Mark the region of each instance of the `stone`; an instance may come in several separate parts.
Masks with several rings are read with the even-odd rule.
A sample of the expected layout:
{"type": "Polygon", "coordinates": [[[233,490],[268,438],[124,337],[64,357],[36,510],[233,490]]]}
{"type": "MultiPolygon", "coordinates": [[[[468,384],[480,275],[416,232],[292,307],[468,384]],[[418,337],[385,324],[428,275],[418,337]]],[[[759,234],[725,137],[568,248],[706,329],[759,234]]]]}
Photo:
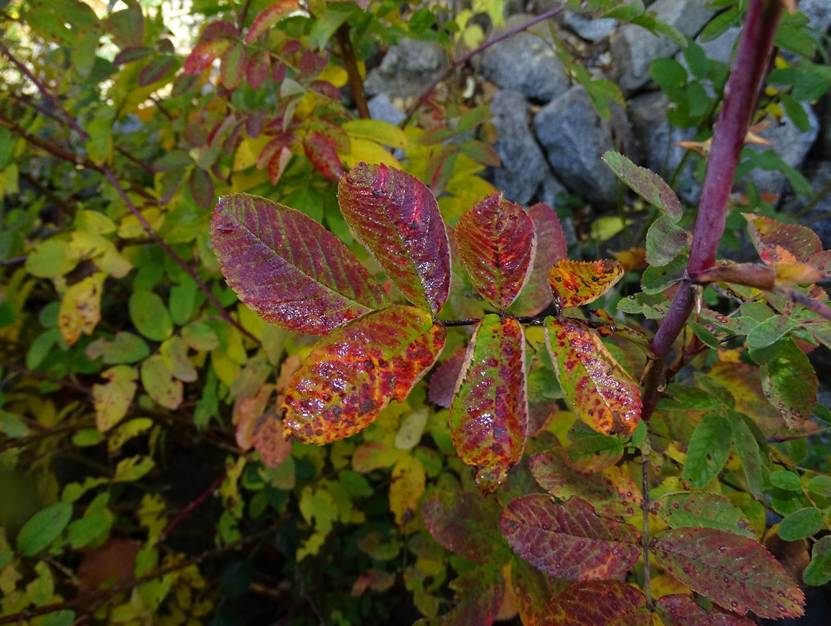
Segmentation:
{"type": "Polygon", "coordinates": [[[733,51],[741,31],[741,27],[735,26],[726,30],[720,35],[714,39],[707,41],[701,41],[700,37],[696,39],[696,43],[701,46],[708,58],[729,65],[733,55],[733,51]]]}
{"type": "MultiPolygon", "coordinates": [[[[630,94],[649,81],[649,67],[655,58],[673,56],[679,49],[678,45],[667,37],[655,35],[642,27],[632,24],[626,24],[611,38],[610,45],[613,58],[614,77],[623,91],[630,94]]],[[[708,7],[708,0],[658,0],[648,8],[660,20],[673,26],[687,36],[692,36],[700,30],[714,14],[714,10],[708,7]]]]}
{"type": "Polygon", "coordinates": [[[557,208],[565,203],[563,202],[564,196],[568,195],[568,190],[551,172],[547,170],[543,179],[538,198],[540,202],[542,202],[553,208],[557,208]]]}
{"type": "Polygon", "coordinates": [[[392,97],[408,98],[417,96],[446,70],[448,63],[447,56],[442,46],[434,42],[421,41],[403,38],[399,43],[391,47],[378,67],[370,71],[365,82],[365,90],[369,95],[386,94],[392,97]]]}
{"type": "Polygon", "coordinates": [[[822,33],[827,32],[831,26],[831,2],[828,0],[801,0],[798,6],[799,10],[808,17],[811,27],[822,33]]]}
{"type": "MultiPolygon", "coordinates": [[[[761,152],[772,149],[790,166],[798,169],[802,164],[818,135],[819,131],[819,121],[809,104],[803,104],[804,109],[809,120],[809,129],[804,132],[799,130],[790,119],[785,115],[779,123],[774,120],[770,125],[758,134],[769,141],[771,145],[750,145],[751,149],[761,152]]],[[[785,190],[787,181],[785,174],[779,171],[764,170],[757,167],[749,173],[748,177],[757,187],[759,191],[780,195],[785,190]]]]}
{"type": "MultiPolygon", "coordinates": [[[[501,88],[517,91],[529,99],[541,102],[548,102],[565,92],[569,87],[570,83],[562,64],[558,58],[554,48],[545,36],[545,31],[537,29],[533,32],[521,32],[493,46],[484,52],[480,64],[480,71],[484,77],[501,88]]],[[[505,30],[528,21],[532,16],[521,14],[512,16],[506,21],[505,30]]]]}
{"type": "Polygon", "coordinates": [[[370,98],[367,104],[371,118],[388,122],[394,125],[400,124],[405,119],[405,113],[395,105],[387,94],[382,93],[370,98]]]}
{"type": "Polygon", "coordinates": [[[811,197],[803,197],[791,195],[783,205],[783,211],[799,218],[799,223],[814,230],[822,241],[825,249],[831,248],[831,162],[823,161],[818,163],[806,174],[813,191],[811,197]],[[814,207],[809,207],[809,203],[815,203],[814,207]],[[806,215],[805,208],[809,209],[806,215]]]}
{"type": "Polygon", "coordinates": [[[501,165],[493,170],[493,181],[509,200],[522,204],[527,204],[537,191],[548,169],[545,157],[529,128],[528,106],[523,96],[518,91],[502,90],[495,94],[490,105],[492,122],[498,133],[498,138],[494,146],[501,160],[501,165]]]}
{"type": "Polygon", "coordinates": [[[616,29],[618,24],[616,19],[610,18],[598,18],[594,19],[590,16],[583,15],[569,10],[565,12],[564,21],[567,27],[583,39],[596,43],[604,40],[611,36],[616,29]]]}
{"type": "Polygon", "coordinates": [[[618,182],[611,170],[600,159],[606,151],[616,149],[613,137],[621,138],[624,152],[632,151],[625,149],[632,131],[624,124],[625,114],[614,115],[611,122],[604,121],[595,110],[587,93],[582,86],[575,86],[540,110],[534,118],[535,133],[545,151],[554,173],[568,188],[581,195],[593,204],[603,207],[615,206],[618,195],[618,182]]]}
{"type": "MultiPolygon", "coordinates": [[[[661,92],[650,92],[630,99],[627,104],[627,110],[634,134],[638,142],[638,152],[642,157],[642,164],[668,181],[684,156],[685,149],[679,146],[677,142],[694,139],[695,130],[678,128],[671,125],[667,118],[668,98],[661,92]]],[[[700,194],[700,185],[694,177],[694,158],[690,158],[677,179],[674,188],[681,199],[690,204],[696,203],[700,194]]]]}

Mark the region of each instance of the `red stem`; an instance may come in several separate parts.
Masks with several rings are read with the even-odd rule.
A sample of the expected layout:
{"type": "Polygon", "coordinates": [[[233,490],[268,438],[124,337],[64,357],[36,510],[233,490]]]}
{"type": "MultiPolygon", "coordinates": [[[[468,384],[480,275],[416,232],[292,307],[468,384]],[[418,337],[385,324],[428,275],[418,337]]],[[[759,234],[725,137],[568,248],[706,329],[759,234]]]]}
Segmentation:
{"type": "MultiPolygon", "coordinates": [[[[733,180],[761,86],[771,58],[774,37],[782,8],[778,0],[751,0],[746,16],[737,54],[725,91],[724,103],[715,127],[709,160],[693,234],[693,240],[687,272],[693,276],[711,267],[715,262],[716,252],[724,230],[733,180]]],[[[692,311],[693,301],[690,282],[685,281],[680,284],[668,313],[651,343],[652,354],[659,359],[665,358],[692,311]]]]}

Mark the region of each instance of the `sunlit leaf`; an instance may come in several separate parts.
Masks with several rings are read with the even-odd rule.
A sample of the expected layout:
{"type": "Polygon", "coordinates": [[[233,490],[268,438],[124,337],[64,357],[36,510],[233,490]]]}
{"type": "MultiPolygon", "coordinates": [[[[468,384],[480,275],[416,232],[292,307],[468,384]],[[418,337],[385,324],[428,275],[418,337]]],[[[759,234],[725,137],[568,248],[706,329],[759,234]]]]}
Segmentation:
{"type": "Polygon", "coordinates": [[[455,239],[459,257],[467,272],[475,289],[494,307],[503,312],[512,303],[522,289],[529,274],[536,247],[536,238],[533,220],[522,207],[506,200],[497,193],[486,198],[462,215],[455,229],[455,239]]]}
{"type": "Polygon", "coordinates": [[[762,260],[767,264],[780,263],[806,262],[811,255],[822,251],[822,242],[815,232],[809,228],[796,224],[786,224],[765,216],[743,213],[748,223],[748,230],[752,242],[762,260]]]}
{"type": "Polygon", "coordinates": [[[548,278],[556,300],[561,308],[580,306],[593,302],[602,296],[618,282],[623,275],[623,269],[619,262],[607,259],[592,261],[579,261],[563,259],[556,263],[549,273],[548,278]]]}
{"type": "Polygon", "coordinates": [[[291,329],[313,334],[324,334],[384,304],[384,297],[380,287],[373,282],[367,271],[344,244],[319,224],[299,211],[248,194],[234,194],[220,198],[212,223],[212,242],[224,276],[243,302],[267,321],[280,324],[291,329]]]}
{"type": "Polygon", "coordinates": [[[559,321],[554,318],[547,318],[545,323],[546,343],[556,369],[559,381],[567,402],[583,421],[594,429],[606,434],[632,434],[640,419],[642,404],[639,387],[610,354],[597,334],[578,322],[572,321],[559,321]]]}
{"type": "Polygon", "coordinates": [[[199,74],[209,68],[215,59],[224,53],[230,45],[232,41],[225,39],[201,40],[193,49],[184,61],[183,70],[185,74],[199,74]]]}
{"type": "Polygon", "coordinates": [[[575,497],[559,505],[549,495],[532,494],[514,499],[503,512],[500,522],[503,535],[517,554],[542,571],[558,578],[577,581],[618,579],[623,577],[639,558],[638,534],[627,525],[598,517],[588,503],[575,497]]]}
{"type": "Polygon", "coordinates": [[[68,345],[74,345],[80,338],[82,334],[91,335],[101,318],[101,306],[102,288],[106,275],[98,272],[70,286],[63,295],[59,311],[58,324],[62,336],[68,345]]]}
{"type": "Polygon", "coordinates": [[[414,304],[427,309],[436,315],[446,301],[450,285],[450,251],[446,230],[435,199],[429,189],[411,175],[384,165],[373,166],[359,163],[346,177],[340,179],[338,197],[343,216],[358,239],[368,248],[408,300],[414,304]]]}
{"type": "Polygon", "coordinates": [[[322,444],[351,436],[368,426],[392,399],[403,400],[414,385],[433,364],[443,348],[445,335],[444,328],[433,324],[429,314],[413,307],[395,305],[364,317],[336,330],[317,344],[290,382],[282,406],[284,424],[287,432],[308,443],[322,444]]]}
{"type": "Polygon", "coordinates": [[[667,531],[654,538],[650,546],[664,569],[674,577],[727,610],[743,615],[751,611],[760,617],[774,619],[802,616],[804,609],[804,594],[797,584],[790,578],[781,564],[757,541],[728,532],[705,528],[681,528],[667,531]]]}
{"type": "Polygon", "coordinates": [[[603,155],[602,159],[612,170],[621,181],[650,204],[656,207],[675,222],[681,218],[683,211],[680,201],[668,184],[657,174],[646,168],[638,166],[618,152],[608,151],[603,155]]]}
{"type": "Polygon", "coordinates": [[[559,261],[566,258],[568,253],[567,244],[562,226],[556,212],[549,206],[543,203],[538,203],[528,208],[528,213],[533,220],[537,244],[531,270],[525,285],[512,306],[512,310],[516,311],[518,315],[534,315],[545,309],[552,301],[553,295],[548,282],[548,274],[552,267],[559,261]]]}

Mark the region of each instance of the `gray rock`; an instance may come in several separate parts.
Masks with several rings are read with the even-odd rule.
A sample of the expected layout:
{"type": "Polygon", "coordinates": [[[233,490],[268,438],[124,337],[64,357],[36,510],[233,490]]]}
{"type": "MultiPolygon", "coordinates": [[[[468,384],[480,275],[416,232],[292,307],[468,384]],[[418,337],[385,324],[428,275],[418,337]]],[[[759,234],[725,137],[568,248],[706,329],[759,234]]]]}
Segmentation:
{"type": "Polygon", "coordinates": [[[494,184],[502,191],[509,200],[526,205],[536,192],[548,169],[544,156],[529,128],[528,105],[520,92],[503,90],[496,93],[490,105],[493,123],[498,133],[498,137],[495,148],[501,159],[501,165],[493,171],[494,184]]]}
{"type": "Polygon", "coordinates": [[[368,94],[373,95],[384,93],[394,97],[412,97],[421,93],[430,83],[441,75],[449,64],[444,49],[438,43],[404,39],[389,49],[379,67],[370,71],[365,82],[365,88],[368,94]]]}
{"type": "Polygon", "coordinates": [[[593,42],[598,42],[606,39],[612,35],[617,27],[617,20],[610,18],[599,18],[595,19],[572,11],[565,11],[564,22],[569,28],[583,39],[593,42]]]}
{"type": "Polygon", "coordinates": [[[831,162],[824,161],[817,164],[807,176],[813,191],[811,198],[791,196],[784,205],[784,211],[793,215],[799,216],[799,223],[812,229],[819,235],[825,249],[831,248],[831,162]],[[814,207],[805,215],[804,210],[814,197],[820,198],[814,207]]]}
{"type": "Polygon", "coordinates": [[[382,93],[371,98],[368,102],[368,107],[371,118],[388,122],[394,125],[401,123],[405,117],[405,113],[398,108],[392,101],[387,94],[382,93]]]}
{"type": "Polygon", "coordinates": [[[580,194],[593,204],[606,207],[613,206],[616,202],[618,191],[617,179],[611,171],[601,160],[603,153],[614,148],[613,131],[619,138],[632,133],[628,129],[615,127],[615,122],[610,123],[602,120],[595,110],[588,95],[583,87],[575,86],[540,110],[535,117],[534,125],[537,136],[546,151],[548,160],[557,176],[572,190],[580,194]]]}
{"type": "MultiPolygon", "coordinates": [[[[545,37],[545,31],[537,30],[533,32],[522,32],[486,50],[482,56],[480,70],[483,76],[503,89],[518,91],[527,98],[547,102],[565,92],[569,87],[569,79],[553,48],[545,37]]],[[[506,30],[517,24],[526,22],[530,16],[520,14],[511,17],[506,23],[506,30]]]]}
{"type": "Polygon", "coordinates": [[[566,188],[555,176],[548,171],[546,171],[539,194],[538,199],[542,202],[553,208],[557,208],[562,202],[561,198],[569,193],[566,188]]]}
{"type": "Polygon", "coordinates": [[[733,51],[741,31],[740,27],[736,26],[730,28],[714,39],[706,42],[697,37],[696,42],[701,46],[709,58],[725,64],[729,64],[733,55],[733,51]]]}
{"type": "MultiPolygon", "coordinates": [[[[788,117],[783,117],[782,122],[778,124],[774,123],[759,134],[770,142],[769,146],[752,145],[751,149],[762,151],[772,149],[790,166],[796,168],[800,167],[818,135],[819,125],[817,118],[810,106],[805,103],[804,108],[809,120],[810,126],[808,130],[804,132],[800,131],[788,117]]],[[[784,173],[756,168],[750,172],[748,177],[758,188],[762,192],[767,192],[779,195],[785,190],[787,181],[784,173]]]]}
{"type": "MultiPolygon", "coordinates": [[[[614,61],[615,77],[622,90],[630,93],[645,84],[649,79],[649,66],[655,58],[673,56],[680,48],[670,39],[654,35],[642,27],[632,24],[626,24],[610,39],[611,50],[614,61]]],[[[705,0],[657,0],[650,8],[658,19],[673,26],[686,35],[693,36],[702,28],[714,13],[705,0]]]]}
{"type": "MultiPolygon", "coordinates": [[[[678,146],[678,142],[693,139],[695,134],[694,129],[682,129],[671,126],[667,118],[667,110],[670,104],[667,98],[662,92],[651,92],[628,100],[627,109],[634,133],[638,141],[638,150],[645,166],[669,180],[685,154],[684,148],[678,146]]],[[[689,159],[676,181],[675,190],[684,201],[692,204],[697,202],[700,192],[700,186],[694,177],[694,159],[689,159]]]]}
{"type": "Polygon", "coordinates": [[[799,10],[805,14],[809,19],[811,27],[823,33],[827,32],[831,26],[831,2],[828,0],[801,0],[798,6],[799,10]]]}

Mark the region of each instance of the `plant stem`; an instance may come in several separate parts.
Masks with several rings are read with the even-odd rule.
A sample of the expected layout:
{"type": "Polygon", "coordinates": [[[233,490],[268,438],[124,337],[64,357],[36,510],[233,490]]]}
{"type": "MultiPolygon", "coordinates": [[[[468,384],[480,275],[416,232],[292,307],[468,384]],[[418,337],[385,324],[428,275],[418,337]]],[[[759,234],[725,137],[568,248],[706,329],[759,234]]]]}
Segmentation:
{"type": "MultiPolygon", "coordinates": [[[[755,107],[760,89],[772,55],[774,37],[782,9],[779,0],[751,0],[746,15],[739,46],[725,90],[725,97],[714,132],[701,198],[694,228],[691,252],[687,268],[688,275],[696,276],[714,264],[719,243],[723,234],[728,210],[728,201],[740,155],[755,107]]],[[[671,306],[650,345],[655,375],[649,377],[644,393],[644,418],[648,419],[655,405],[664,367],[663,362],[692,311],[694,300],[691,282],[688,278],[680,282],[671,306]]]]}
{"type": "Polygon", "coordinates": [[[357,63],[355,52],[351,43],[348,24],[344,23],[336,32],[336,36],[341,52],[343,61],[348,78],[350,88],[354,102],[360,118],[369,119],[370,115],[362,78],[357,63]]]}
{"type": "Polygon", "coordinates": [[[408,110],[405,117],[399,125],[402,128],[406,127],[416,112],[427,100],[437,86],[448,78],[459,68],[466,64],[469,60],[493,46],[540,23],[557,15],[565,9],[566,5],[562,4],[547,10],[526,22],[496,36],[451,62],[448,68],[425,88],[414,103],[408,110]]]}

